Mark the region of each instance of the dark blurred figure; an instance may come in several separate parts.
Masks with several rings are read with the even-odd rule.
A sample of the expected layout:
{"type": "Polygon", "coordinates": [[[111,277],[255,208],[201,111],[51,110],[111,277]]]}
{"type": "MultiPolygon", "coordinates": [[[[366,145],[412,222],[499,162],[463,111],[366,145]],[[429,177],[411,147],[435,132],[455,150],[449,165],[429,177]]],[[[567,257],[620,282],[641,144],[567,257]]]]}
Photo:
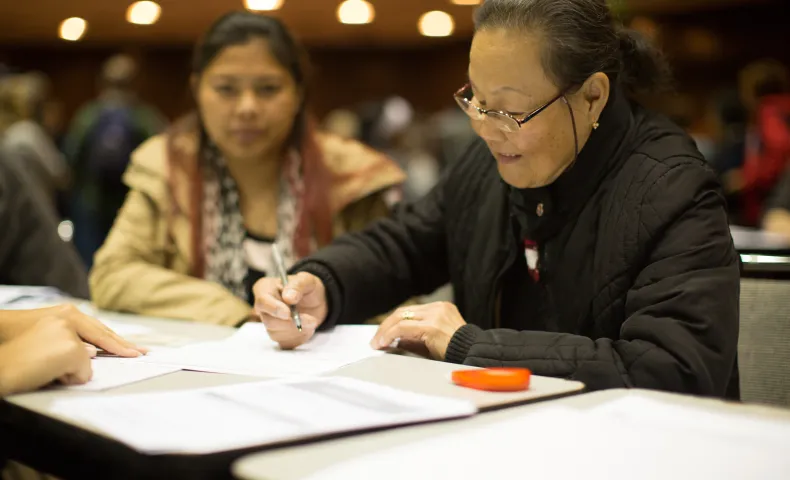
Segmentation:
{"type": "Polygon", "coordinates": [[[43,196],[35,194],[37,189],[30,182],[30,176],[21,171],[19,159],[15,158],[16,151],[0,148],[0,236],[0,284],[13,285],[51,286],[77,298],[88,298],[88,287],[86,271],[73,247],[59,238],[58,231],[58,222],[51,208],[43,203],[43,196]]]}
{"type": "Polygon", "coordinates": [[[55,210],[59,196],[65,192],[69,184],[70,174],[66,160],[58,149],[50,133],[44,125],[49,103],[50,82],[44,75],[36,73],[6,75],[0,81],[0,143],[13,154],[11,159],[20,163],[20,168],[38,193],[45,198],[45,202],[55,210]]]}
{"type": "Polygon", "coordinates": [[[732,188],[733,178],[737,180],[740,176],[744,161],[746,148],[746,139],[748,123],[748,114],[736,88],[719,93],[714,100],[713,110],[716,129],[714,153],[710,159],[711,165],[716,171],[725,186],[728,208],[728,212],[733,223],[742,223],[743,208],[740,190],[732,188]]]}
{"type": "Polygon", "coordinates": [[[165,121],[157,110],[140,102],[133,88],[137,74],[137,65],[131,57],[124,55],[115,55],[104,64],[100,79],[101,91],[97,99],[82,108],[75,117],[67,137],[65,149],[74,173],[74,193],[71,206],[74,225],[74,241],[81,256],[88,267],[92,265],[94,254],[103,243],[124,200],[128,189],[122,182],[122,176],[129,162],[131,154],[141,143],[164,129],[165,121]]]}
{"type": "Polygon", "coordinates": [[[437,113],[432,117],[431,122],[433,124],[439,144],[438,149],[438,159],[441,168],[445,168],[455,160],[461,157],[462,153],[466,151],[471,143],[477,138],[472,127],[468,116],[453,105],[452,107],[437,113]]]}
{"type": "Polygon", "coordinates": [[[735,169],[741,168],[744,161],[748,114],[742,103],[737,91],[731,90],[722,93],[715,99],[715,115],[718,133],[717,144],[714,155],[711,162],[715,169],[722,175],[735,169]]]}
{"type": "Polygon", "coordinates": [[[751,64],[742,70],[739,76],[740,97],[748,114],[748,129],[745,139],[743,167],[739,169],[733,169],[723,177],[727,193],[739,192],[743,203],[743,211],[741,222],[747,225],[758,225],[764,212],[764,205],[786,170],[790,156],[790,80],[787,68],[779,62],[772,60],[764,60],[751,64]]]}

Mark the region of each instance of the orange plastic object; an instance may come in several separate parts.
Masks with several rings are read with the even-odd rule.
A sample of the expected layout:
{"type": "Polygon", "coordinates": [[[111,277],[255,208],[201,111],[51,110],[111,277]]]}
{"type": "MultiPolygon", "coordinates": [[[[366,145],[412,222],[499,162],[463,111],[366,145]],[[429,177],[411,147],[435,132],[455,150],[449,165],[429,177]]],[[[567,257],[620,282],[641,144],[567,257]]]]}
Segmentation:
{"type": "Polygon", "coordinates": [[[524,368],[490,368],[486,369],[462,370],[452,372],[452,381],[458,385],[469,388],[488,391],[520,391],[529,389],[531,375],[531,371],[524,368]]]}

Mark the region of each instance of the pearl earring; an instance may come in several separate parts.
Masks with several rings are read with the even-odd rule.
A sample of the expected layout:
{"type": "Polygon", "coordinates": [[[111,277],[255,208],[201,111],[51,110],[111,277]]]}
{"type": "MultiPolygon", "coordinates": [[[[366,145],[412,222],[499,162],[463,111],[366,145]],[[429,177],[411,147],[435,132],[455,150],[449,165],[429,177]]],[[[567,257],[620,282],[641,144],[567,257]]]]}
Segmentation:
{"type": "Polygon", "coordinates": [[[599,128],[600,124],[597,121],[592,124],[592,126],[593,130],[597,130],[599,128]]]}

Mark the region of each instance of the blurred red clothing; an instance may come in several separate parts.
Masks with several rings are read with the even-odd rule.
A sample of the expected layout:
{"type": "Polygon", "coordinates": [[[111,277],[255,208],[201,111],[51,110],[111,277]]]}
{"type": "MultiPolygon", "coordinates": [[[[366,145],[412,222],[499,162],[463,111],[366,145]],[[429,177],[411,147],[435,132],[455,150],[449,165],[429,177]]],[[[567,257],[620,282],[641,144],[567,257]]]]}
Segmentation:
{"type": "Polygon", "coordinates": [[[744,220],[753,225],[758,224],[763,213],[763,203],[773,190],[790,162],[790,94],[768,95],[760,103],[751,135],[747,140],[743,173],[744,220]]]}

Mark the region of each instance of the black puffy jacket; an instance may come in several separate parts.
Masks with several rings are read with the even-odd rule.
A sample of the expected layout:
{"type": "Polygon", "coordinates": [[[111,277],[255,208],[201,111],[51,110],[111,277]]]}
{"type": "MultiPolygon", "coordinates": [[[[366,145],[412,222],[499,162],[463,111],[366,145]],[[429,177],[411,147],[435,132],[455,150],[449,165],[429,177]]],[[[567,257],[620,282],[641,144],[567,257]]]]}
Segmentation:
{"type": "Polygon", "coordinates": [[[454,286],[455,302],[467,325],[456,332],[448,348],[445,360],[475,366],[525,366],[538,375],[571,378],[584,382],[589,389],[636,387],[732,398],[738,398],[736,355],[739,323],[739,263],[728,228],[724,199],[716,178],[689,137],[675,125],[615,94],[602,113],[600,123],[574,164],[549,187],[519,191],[504,184],[486,145],[478,141],[446,172],[434,190],[418,202],[402,206],[391,218],[379,221],[361,233],[345,236],[293,268],[318,275],[326,285],[330,311],[326,324],[359,322],[388,310],[412,296],[426,294],[449,281],[454,286]],[[539,278],[528,273],[523,240],[536,241],[539,253],[539,278]]]}

